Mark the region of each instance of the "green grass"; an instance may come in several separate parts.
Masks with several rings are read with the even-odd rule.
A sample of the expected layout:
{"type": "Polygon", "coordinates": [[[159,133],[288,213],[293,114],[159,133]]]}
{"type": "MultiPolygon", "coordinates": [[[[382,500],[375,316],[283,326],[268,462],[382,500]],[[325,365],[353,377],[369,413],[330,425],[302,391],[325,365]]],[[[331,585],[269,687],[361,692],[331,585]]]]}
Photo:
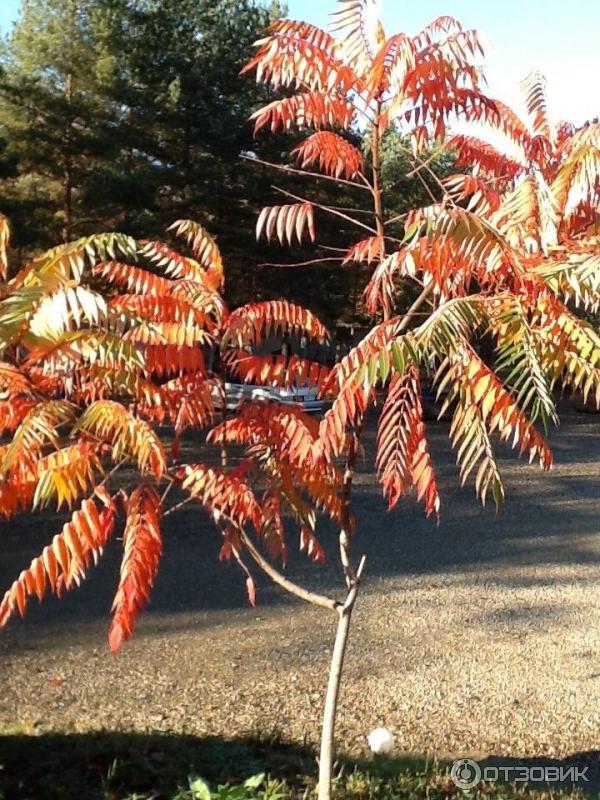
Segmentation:
{"type": "MultiPolygon", "coordinates": [[[[29,736],[15,732],[0,737],[0,800],[310,800],[314,795],[316,775],[314,754],[311,750],[271,738],[252,738],[227,741],[215,738],[109,733],[29,736]]],[[[496,800],[558,798],[582,798],[581,793],[553,791],[504,785],[482,785],[468,795],[456,789],[449,777],[449,765],[416,759],[375,758],[362,760],[339,758],[334,794],[337,800],[416,800],[420,798],[472,797],[496,800]]]]}

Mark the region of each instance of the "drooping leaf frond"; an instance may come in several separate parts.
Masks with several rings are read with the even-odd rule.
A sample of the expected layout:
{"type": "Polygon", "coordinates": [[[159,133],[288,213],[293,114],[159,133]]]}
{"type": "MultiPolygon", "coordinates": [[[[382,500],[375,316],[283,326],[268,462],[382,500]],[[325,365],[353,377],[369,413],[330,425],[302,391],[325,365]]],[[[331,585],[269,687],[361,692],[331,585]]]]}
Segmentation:
{"type": "Polygon", "coordinates": [[[111,499],[103,496],[104,506],[99,512],[96,502],[91,499],[84,500],[81,507],[63,527],[62,531],[54,537],[52,544],[45,547],[40,556],[35,558],[8,590],[0,604],[0,627],[4,626],[10,617],[16,613],[24,615],[29,597],[36,594],[40,602],[48,591],[58,594],[79,584],[83,580],[92,560],[96,562],[114,529],[115,510],[111,499]]]}
{"type": "Polygon", "coordinates": [[[0,278],[6,280],[8,269],[8,248],[10,241],[10,225],[7,217],[0,212],[0,278]]]}
{"type": "Polygon", "coordinates": [[[280,491],[268,489],[265,493],[262,500],[262,506],[264,517],[264,521],[263,526],[260,532],[260,537],[267,553],[273,560],[278,559],[286,567],[288,559],[288,550],[284,525],[282,517],[283,511],[281,505],[280,491]]]}
{"type": "Polygon", "coordinates": [[[457,165],[471,167],[476,172],[481,172],[485,175],[489,174],[494,177],[499,188],[510,185],[513,180],[525,172],[526,168],[524,164],[499,150],[491,144],[477,137],[460,134],[452,137],[447,143],[446,148],[457,153],[457,165]]]}
{"type": "Polygon", "coordinates": [[[318,422],[299,407],[283,405],[271,402],[249,402],[242,405],[236,419],[222,423],[210,432],[209,441],[220,442],[225,436],[227,441],[249,445],[260,444],[275,448],[285,460],[294,466],[300,466],[312,458],[312,448],[318,432],[318,422]]]}
{"type": "Polygon", "coordinates": [[[443,179],[443,183],[455,203],[466,201],[466,209],[478,215],[488,216],[493,212],[497,211],[500,206],[500,194],[485,181],[473,176],[460,175],[451,175],[443,179]]]}
{"type": "Polygon", "coordinates": [[[540,171],[534,171],[529,175],[511,192],[506,195],[494,219],[500,229],[505,232],[511,242],[526,252],[532,253],[543,252],[546,256],[550,249],[558,245],[558,231],[560,219],[558,204],[551,190],[540,171]]]}
{"type": "Polygon", "coordinates": [[[558,383],[564,388],[580,391],[586,401],[591,392],[595,396],[596,406],[600,409],[600,335],[590,323],[580,319],[555,298],[548,296],[540,300],[538,312],[540,322],[543,326],[539,333],[544,342],[544,362],[551,371],[553,384],[558,383]]]}
{"type": "Polygon", "coordinates": [[[360,75],[364,75],[371,65],[380,41],[379,14],[381,4],[380,0],[338,0],[338,8],[332,15],[331,30],[339,35],[341,44],[345,59],[356,71],[360,75]]]}
{"type": "Polygon", "coordinates": [[[103,326],[107,320],[107,305],[105,299],[98,293],[81,286],[69,287],[60,289],[51,295],[45,297],[35,310],[29,324],[29,330],[34,336],[42,338],[55,338],[64,332],[77,329],[82,325],[95,326],[103,326]]]}
{"type": "Polygon", "coordinates": [[[490,488],[498,506],[501,502],[503,491],[491,444],[491,436],[495,433],[520,453],[528,452],[530,462],[537,458],[544,469],[549,469],[552,464],[552,454],[546,442],[520,408],[513,396],[494,373],[468,345],[462,343],[442,364],[438,377],[440,389],[447,388],[448,394],[445,400],[445,407],[456,401],[451,430],[452,441],[457,450],[457,456],[463,484],[477,465],[476,488],[479,497],[485,502],[486,493],[490,488]]]}
{"type": "MultiPolygon", "coordinates": [[[[64,503],[70,508],[78,497],[92,488],[98,475],[103,474],[103,469],[94,445],[84,442],[78,442],[77,444],[63,448],[43,458],[37,463],[33,472],[33,477],[37,482],[33,499],[33,507],[46,508],[55,498],[59,509],[64,503]]],[[[26,481],[29,476],[24,476],[26,481]]]]}
{"type": "Polygon", "coordinates": [[[257,344],[271,333],[286,331],[303,332],[313,338],[328,338],[328,331],[315,315],[306,309],[284,300],[275,300],[250,304],[242,307],[233,312],[225,323],[223,337],[225,343],[236,342],[241,349],[247,344],[257,344]]]}
{"type": "Polygon", "coordinates": [[[116,259],[118,255],[128,258],[135,258],[137,247],[135,240],[123,234],[110,233],[106,234],[95,234],[54,248],[37,257],[23,268],[11,282],[12,288],[17,289],[25,287],[43,286],[49,291],[55,290],[72,281],[79,282],[86,267],[94,267],[98,262],[116,259]]]}
{"type": "Polygon", "coordinates": [[[256,531],[260,531],[263,524],[263,515],[260,507],[251,489],[239,478],[222,471],[201,464],[185,465],[182,470],[183,488],[189,492],[191,496],[199,500],[209,513],[215,522],[219,523],[222,519],[237,528],[242,528],[251,523],[256,531]]]}
{"type": "Polygon", "coordinates": [[[311,241],[315,240],[314,210],[311,203],[300,203],[296,204],[268,207],[263,208],[258,218],[256,228],[256,239],[260,239],[263,231],[268,241],[276,234],[280,244],[292,245],[295,236],[299,245],[306,230],[311,241]]]}
{"type": "Polygon", "coordinates": [[[127,502],[127,516],[123,540],[123,557],[121,565],[119,586],[112,605],[113,617],[108,636],[110,650],[115,653],[132,634],[134,625],[139,614],[148,602],[158,569],[162,552],[162,538],[160,529],[161,503],[160,498],[153,488],[145,484],[136,488],[131,494],[127,502]]]}
{"type": "Polygon", "coordinates": [[[568,157],[562,165],[552,185],[552,190],[565,219],[569,222],[582,208],[588,207],[597,210],[600,205],[600,146],[590,144],[580,148],[568,157]]]}
{"type": "Polygon", "coordinates": [[[304,87],[314,90],[328,89],[338,86],[349,89],[356,83],[357,78],[353,70],[343,62],[337,43],[329,34],[313,25],[293,20],[279,20],[271,26],[268,36],[256,42],[257,54],[242,70],[242,74],[256,70],[256,81],[270,84],[275,90],[284,87],[304,87]]]}
{"type": "Polygon", "coordinates": [[[119,403],[111,400],[99,400],[91,405],[79,418],[72,431],[73,435],[81,431],[94,435],[112,446],[112,458],[116,462],[124,458],[132,458],[136,460],[142,473],[149,473],[160,479],[166,470],[166,460],[163,445],[148,423],[133,416],[119,403]]]}
{"type": "Polygon", "coordinates": [[[552,382],[552,374],[545,362],[546,332],[537,322],[531,325],[527,312],[519,298],[504,299],[500,312],[496,314],[492,325],[496,338],[500,357],[496,368],[503,373],[505,382],[511,387],[522,410],[530,413],[532,422],[540,417],[545,428],[550,421],[558,423],[551,386],[552,382]]]}
{"type": "Polygon", "coordinates": [[[296,157],[302,169],[313,168],[316,164],[322,172],[333,177],[344,177],[350,180],[363,170],[363,157],[359,150],[338,134],[328,131],[320,131],[311,135],[292,151],[292,155],[296,157]]]}
{"type": "Polygon", "coordinates": [[[199,224],[192,220],[183,219],[175,222],[167,229],[177,236],[184,239],[191,248],[198,261],[206,269],[206,279],[211,289],[217,290],[222,286],[224,273],[222,257],[215,239],[199,224]]]}
{"type": "Polygon", "coordinates": [[[58,427],[72,421],[75,415],[75,408],[69,403],[59,400],[51,400],[36,405],[32,408],[16,430],[0,466],[0,471],[4,476],[12,468],[30,470],[34,467],[45,446],[50,445],[57,449],[59,445],[58,427]]]}
{"type": "Polygon", "coordinates": [[[60,372],[70,371],[85,364],[133,370],[144,368],[144,358],[140,350],[130,343],[120,334],[107,330],[81,328],[75,331],[67,331],[55,337],[47,338],[30,336],[25,340],[30,349],[27,365],[40,365],[45,369],[60,372]]]}
{"type": "Polygon", "coordinates": [[[289,132],[293,127],[304,128],[310,128],[318,130],[330,128],[350,129],[355,115],[354,107],[344,97],[340,97],[327,91],[315,91],[296,94],[292,96],[273,101],[253,114],[251,118],[255,125],[254,129],[255,135],[264,127],[269,125],[272,133],[280,131],[289,132]]]}
{"type": "Polygon", "coordinates": [[[259,356],[247,354],[243,351],[230,351],[226,356],[227,365],[235,375],[245,382],[284,388],[303,387],[307,386],[318,387],[326,380],[330,372],[329,368],[319,363],[295,356],[288,357],[282,356],[259,356]]]}
{"type": "Polygon", "coordinates": [[[565,260],[544,262],[535,271],[545,282],[557,296],[561,297],[567,302],[573,301],[576,307],[581,306],[587,310],[596,313],[600,305],[600,254],[592,252],[583,251],[565,255],[565,260]]]}
{"type": "Polygon", "coordinates": [[[355,244],[349,249],[344,258],[343,265],[352,262],[369,264],[380,261],[385,257],[385,241],[383,236],[374,236],[363,240],[355,244]]]}
{"type": "Polygon", "coordinates": [[[396,362],[398,371],[403,373],[406,360],[406,348],[404,342],[392,348],[400,322],[399,318],[392,318],[373,328],[354,349],[335,366],[321,389],[321,396],[326,397],[330,395],[334,397],[333,404],[321,420],[319,430],[318,451],[328,458],[339,455],[344,449],[347,427],[361,422],[372,399],[376,384],[380,381],[385,382],[389,374],[392,362],[396,362]]]}
{"type": "Polygon", "coordinates": [[[546,89],[547,91],[547,83],[545,78],[539,71],[534,71],[525,77],[521,84],[525,99],[526,107],[532,121],[534,135],[543,137],[550,139],[552,135],[548,114],[546,89]]]}
{"type": "Polygon", "coordinates": [[[313,506],[324,510],[337,522],[341,520],[342,504],[339,494],[340,477],[336,466],[321,458],[317,446],[318,422],[299,407],[262,401],[244,403],[239,410],[236,419],[222,423],[209,433],[209,442],[228,442],[245,445],[271,486],[276,486],[282,501],[298,522],[302,530],[310,531],[310,538],[307,533],[304,541],[312,543],[309,552],[319,561],[323,552],[314,537],[316,518],[313,506]],[[303,496],[307,496],[311,502],[307,503],[303,496]]]}
{"type": "Polygon", "coordinates": [[[187,279],[203,285],[206,280],[206,271],[196,259],[189,258],[173,250],[161,242],[151,241],[143,241],[141,245],[140,253],[172,279],[187,279]]]}
{"type": "Polygon", "coordinates": [[[169,295],[137,294],[122,294],[110,300],[110,307],[118,311],[123,310],[137,314],[150,321],[160,323],[166,322],[197,326],[213,326],[211,317],[203,310],[202,306],[196,307],[185,298],[169,295]]]}
{"type": "Polygon", "coordinates": [[[143,269],[124,263],[113,261],[108,261],[96,265],[93,270],[95,274],[118,286],[125,288],[127,291],[142,295],[150,294],[155,295],[161,295],[169,293],[172,281],[143,269]]]}
{"type": "Polygon", "coordinates": [[[156,375],[157,377],[183,375],[190,373],[204,372],[205,364],[202,351],[197,345],[176,344],[152,344],[144,347],[144,361],[146,372],[150,375],[156,375]]]}
{"type": "Polygon", "coordinates": [[[403,375],[394,373],[378,425],[376,468],[391,510],[408,488],[414,485],[418,500],[423,500],[427,515],[439,512],[440,500],[425,433],[418,371],[411,365],[403,375]]]}
{"type": "Polygon", "coordinates": [[[425,248],[425,261],[421,260],[420,268],[427,264],[429,254],[436,251],[444,257],[446,271],[461,270],[463,283],[475,276],[480,285],[501,286],[500,278],[513,287],[521,278],[523,273],[518,255],[502,233],[491,221],[460,207],[446,207],[440,204],[421,210],[414,215],[407,231],[408,246],[413,257],[418,247],[425,248]]]}
{"type": "Polygon", "coordinates": [[[227,307],[220,294],[215,291],[208,291],[194,282],[182,280],[174,284],[171,288],[170,293],[172,297],[183,299],[195,309],[200,319],[204,319],[204,326],[211,332],[214,328],[218,329],[229,314],[227,307]],[[215,325],[211,324],[210,319],[215,325]]]}
{"type": "Polygon", "coordinates": [[[177,322],[150,322],[146,324],[139,325],[125,332],[123,336],[123,341],[134,345],[169,346],[192,349],[201,344],[212,344],[212,336],[201,326],[193,323],[177,322]]]}

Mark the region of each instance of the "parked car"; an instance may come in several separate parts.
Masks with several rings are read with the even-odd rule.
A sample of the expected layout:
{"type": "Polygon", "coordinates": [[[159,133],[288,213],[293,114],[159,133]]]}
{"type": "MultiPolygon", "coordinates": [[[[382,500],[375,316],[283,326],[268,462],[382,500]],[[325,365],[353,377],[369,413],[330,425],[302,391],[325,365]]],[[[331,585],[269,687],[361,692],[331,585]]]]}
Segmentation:
{"type": "MultiPolygon", "coordinates": [[[[307,387],[288,389],[259,385],[233,383],[225,382],[226,404],[227,410],[235,410],[242,400],[271,400],[286,404],[298,404],[308,413],[322,413],[327,407],[327,402],[317,398],[317,388],[307,387]]],[[[220,409],[222,405],[222,398],[219,390],[215,389],[213,397],[216,409],[220,409]]]]}

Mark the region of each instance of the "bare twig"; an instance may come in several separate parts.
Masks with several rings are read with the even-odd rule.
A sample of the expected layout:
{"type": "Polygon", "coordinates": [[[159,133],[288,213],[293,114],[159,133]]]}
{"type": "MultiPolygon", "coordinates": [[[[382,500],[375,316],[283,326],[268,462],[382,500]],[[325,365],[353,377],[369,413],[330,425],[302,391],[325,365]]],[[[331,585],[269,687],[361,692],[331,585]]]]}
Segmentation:
{"type": "Polygon", "coordinates": [[[340,263],[344,260],[343,257],[325,257],[321,258],[316,258],[304,261],[291,263],[282,263],[266,262],[258,264],[259,267],[268,267],[289,268],[312,265],[327,262],[335,262],[340,263]]]}
{"type": "Polygon", "coordinates": [[[240,157],[245,160],[266,166],[273,169],[302,176],[316,178],[330,181],[360,189],[366,189],[367,187],[360,183],[315,172],[300,169],[267,161],[256,157],[243,155],[240,157]]]}
{"type": "Polygon", "coordinates": [[[364,214],[373,217],[374,215],[374,211],[369,209],[351,208],[352,207],[335,206],[333,205],[329,207],[335,210],[352,213],[360,214],[364,214]]]}
{"type": "Polygon", "coordinates": [[[344,248],[336,247],[328,245],[321,244],[320,247],[321,249],[332,252],[339,252],[345,254],[349,251],[347,247],[344,248]]]}
{"type": "MultiPolygon", "coordinates": [[[[402,145],[399,145],[402,150],[406,153],[413,162],[418,162],[419,169],[425,169],[426,171],[439,187],[442,193],[443,197],[448,197],[448,191],[440,179],[429,166],[429,161],[432,159],[423,160],[413,154],[411,150],[402,145]]],[[[435,203],[440,202],[433,194],[421,175],[420,171],[416,171],[417,175],[435,203]]]]}
{"type": "Polygon", "coordinates": [[[272,188],[285,196],[302,203],[309,203],[315,207],[340,218],[344,219],[352,224],[365,230],[372,234],[376,235],[377,231],[373,228],[361,222],[342,212],[336,210],[330,207],[316,202],[288,191],[274,185],[272,188]]]}
{"type": "Polygon", "coordinates": [[[169,482],[167,486],[160,499],[161,507],[169,493],[173,487],[175,482],[174,480],[168,477],[166,478],[169,482]]]}
{"type": "Polygon", "coordinates": [[[418,314],[418,311],[421,306],[429,297],[433,291],[433,283],[429,283],[422,291],[404,315],[396,330],[398,334],[405,331],[412,318],[418,314]]]}
{"type": "MultiPolygon", "coordinates": [[[[407,173],[405,177],[412,177],[416,175],[420,170],[425,168],[440,154],[435,150],[427,159],[423,161],[419,164],[414,169],[407,173]]],[[[414,159],[414,153],[413,156],[414,159]]]]}
{"type": "Polygon", "coordinates": [[[163,516],[165,517],[175,512],[195,499],[193,496],[190,496],[181,501],[170,508],[165,512],[163,516]]]}
{"type": "Polygon", "coordinates": [[[291,581],[284,576],[263,557],[245,531],[239,531],[241,540],[257,565],[277,584],[290,593],[311,604],[337,611],[343,605],[338,601],[333,599],[307,590],[291,581]]]}
{"type": "Polygon", "coordinates": [[[438,201],[431,189],[419,171],[417,174],[418,178],[428,194],[433,203],[436,204],[438,201]]]}
{"type": "Polygon", "coordinates": [[[100,487],[105,485],[116,473],[128,459],[123,459],[117,463],[106,475],[103,479],[98,486],[100,487]]]}
{"type": "Polygon", "coordinates": [[[407,217],[409,212],[405,212],[401,214],[399,214],[385,221],[384,224],[386,226],[390,225],[403,219],[407,217]]]}

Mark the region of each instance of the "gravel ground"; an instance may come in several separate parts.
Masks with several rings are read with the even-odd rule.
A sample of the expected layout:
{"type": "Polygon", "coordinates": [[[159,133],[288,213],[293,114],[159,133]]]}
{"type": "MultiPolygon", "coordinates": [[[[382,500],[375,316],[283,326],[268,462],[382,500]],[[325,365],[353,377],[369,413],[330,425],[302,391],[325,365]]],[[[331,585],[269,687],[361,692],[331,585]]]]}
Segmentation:
{"type": "MultiPolygon", "coordinates": [[[[388,516],[367,461],[356,481],[360,526],[355,553],[368,552],[364,591],[357,606],[341,701],[338,741],[348,751],[363,751],[365,732],[382,723],[394,730],[400,750],[438,755],[564,756],[600,749],[600,577],[598,417],[572,414],[552,437],[557,464],[551,476],[514,459],[503,460],[509,502],[500,516],[478,507],[470,490],[456,489],[456,471],[445,442],[446,428],[438,423],[430,426],[445,503],[439,528],[409,500],[388,516]]],[[[119,547],[113,546],[79,592],[32,607],[26,620],[13,622],[0,638],[0,731],[88,731],[92,730],[165,731],[232,736],[251,731],[276,731],[296,741],[315,742],[335,621],[325,612],[290,600],[259,577],[259,608],[248,609],[238,569],[217,562],[218,537],[198,512],[185,510],[168,528],[165,556],[151,606],[142,619],[132,642],[116,657],[107,653],[105,639],[110,602],[117,578],[119,547]]],[[[0,565],[0,587],[4,588],[57,528],[58,519],[47,518],[28,531],[20,521],[2,524],[3,554],[0,565]]],[[[339,584],[334,562],[316,569],[297,556],[290,567],[291,576],[332,592],[339,584]]],[[[333,555],[333,534],[326,530],[324,539],[333,555]]],[[[374,430],[370,430],[366,449],[372,456],[374,430]]]]}

